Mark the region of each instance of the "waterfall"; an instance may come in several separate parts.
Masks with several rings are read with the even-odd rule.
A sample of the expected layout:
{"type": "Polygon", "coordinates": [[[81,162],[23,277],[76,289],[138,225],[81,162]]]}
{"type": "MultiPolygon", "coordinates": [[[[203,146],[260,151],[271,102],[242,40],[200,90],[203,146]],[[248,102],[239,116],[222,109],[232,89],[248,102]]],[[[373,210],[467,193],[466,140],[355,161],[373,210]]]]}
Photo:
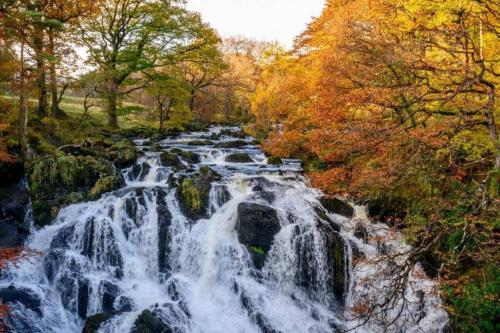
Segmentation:
{"type": "MultiPolygon", "coordinates": [[[[394,235],[387,226],[370,222],[362,207],[356,207],[354,217],[347,218],[328,211],[320,204],[321,192],[311,187],[302,175],[299,160],[285,160],[281,166],[268,165],[266,156],[252,143],[252,139],[231,136],[238,129],[213,127],[207,132],[187,133],[158,142],[137,139],[137,144],[144,153],[133,167],[122,170],[128,186],[103,196],[100,200],[72,205],[62,209],[51,225],[31,233],[26,245],[42,254],[7,270],[1,274],[0,293],[10,299],[11,316],[6,320],[7,332],[67,333],[82,332],[84,326],[94,322],[99,332],[144,332],[144,326],[151,332],[219,333],[226,332],[339,332],[351,329],[355,332],[384,332],[384,323],[376,318],[358,327],[362,320],[353,318],[351,308],[364,298],[376,299],[389,277],[384,275],[388,265],[356,261],[359,257],[374,259],[383,251],[401,252],[408,249],[400,235],[394,235]],[[208,172],[212,176],[206,205],[200,205],[196,217],[186,213],[185,204],[178,198],[181,181],[208,172]],[[159,156],[164,152],[176,152],[180,165],[166,165],[159,156]],[[227,162],[226,157],[234,153],[247,154],[253,162],[237,163],[227,162]],[[193,144],[194,140],[208,140],[212,143],[193,144]],[[367,238],[360,237],[360,225],[367,238]]],[[[442,332],[447,322],[447,316],[438,297],[436,284],[427,278],[420,267],[416,267],[405,295],[408,302],[389,332],[442,332]]]]}

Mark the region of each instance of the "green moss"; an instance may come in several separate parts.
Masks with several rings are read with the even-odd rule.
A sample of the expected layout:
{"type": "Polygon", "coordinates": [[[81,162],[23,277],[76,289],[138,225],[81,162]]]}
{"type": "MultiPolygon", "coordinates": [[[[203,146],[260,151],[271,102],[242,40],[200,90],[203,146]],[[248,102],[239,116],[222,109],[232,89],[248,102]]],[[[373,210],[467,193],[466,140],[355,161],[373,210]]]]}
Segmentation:
{"type": "Polygon", "coordinates": [[[182,181],[180,188],[180,192],[182,200],[189,209],[196,214],[200,212],[202,208],[202,203],[201,198],[202,194],[195,184],[193,180],[187,178],[182,181]]]}
{"type": "Polygon", "coordinates": [[[344,254],[342,240],[338,239],[338,235],[337,238],[332,249],[332,253],[334,266],[334,285],[335,291],[338,296],[342,296],[344,292],[344,288],[346,280],[345,272],[344,267],[344,254]]]}
{"type": "MultiPolygon", "coordinates": [[[[33,202],[33,212],[38,225],[45,225],[51,222],[61,207],[82,201],[88,198],[88,191],[102,178],[118,176],[111,162],[101,158],[89,156],[80,156],[62,155],[64,156],[46,158],[40,159],[34,162],[30,170],[29,179],[33,202]]],[[[101,186],[110,185],[101,183],[101,186]]]]}
{"type": "Polygon", "coordinates": [[[91,199],[95,200],[100,198],[104,193],[107,193],[117,189],[125,185],[125,181],[121,175],[119,176],[111,176],[99,179],[90,191],[89,195],[91,199]]]}
{"type": "Polygon", "coordinates": [[[212,141],[208,140],[194,140],[189,142],[188,145],[193,146],[202,146],[213,145],[214,143],[212,141]]]}
{"type": "Polygon", "coordinates": [[[254,246],[250,246],[250,250],[255,253],[261,255],[266,255],[267,252],[261,247],[254,246]]]}
{"type": "Polygon", "coordinates": [[[165,152],[160,155],[160,159],[163,166],[171,167],[175,169],[179,170],[184,168],[184,166],[180,161],[177,155],[171,153],[165,152]]]}
{"type": "Polygon", "coordinates": [[[267,163],[267,164],[272,165],[281,165],[283,164],[283,160],[280,157],[272,156],[268,158],[267,163]]]}
{"type": "Polygon", "coordinates": [[[85,194],[81,192],[73,192],[69,194],[68,198],[68,202],[71,204],[73,204],[84,201],[85,199],[85,194]]]}

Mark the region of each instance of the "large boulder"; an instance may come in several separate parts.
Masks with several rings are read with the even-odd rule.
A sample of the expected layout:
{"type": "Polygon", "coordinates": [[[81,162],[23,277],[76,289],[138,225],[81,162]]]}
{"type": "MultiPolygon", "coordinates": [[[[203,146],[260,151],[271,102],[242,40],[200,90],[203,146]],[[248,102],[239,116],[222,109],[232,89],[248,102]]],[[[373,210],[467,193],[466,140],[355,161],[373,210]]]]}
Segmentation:
{"type": "Polygon", "coordinates": [[[185,169],[184,165],[176,154],[168,152],[165,152],[160,155],[160,160],[162,165],[166,167],[170,167],[176,171],[180,170],[185,169]]]}
{"type": "Polygon", "coordinates": [[[200,172],[192,176],[183,178],[180,182],[177,192],[180,207],[185,216],[194,220],[208,217],[209,197],[212,183],[220,180],[221,176],[217,173],[208,167],[205,166],[200,168],[200,172]]]}
{"type": "Polygon", "coordinates": [[[125,139],[116,143],[107,150],[108,156],[118,168],[126,168],[132,166],[136,161],[139,156],[139,151],[135,144],[129,140],[125,139]]]}
{"type": "Polygon", "coordinates": [[[140,181],[144,181],[146,178],[148,174],[151,169],[151,167],[148,163],[144,162],[139,164],[134,164],[129,175],[133,180],[140,181]]]}
{"type": "Polygon", "coordinates": [[[188,163],[192,164],[196,164],[201,162],[201,159],[199,155],[191,151],[184,150],[178,149],[172,149],[171,152],[172,154],[176,154],[177,155],[181,158],[188,163]]]}
{"type": "Polygon", "coordinates": [[[29,210],[30,198],[29,190],[24,179],[21,179],[16,182],[10,184],[5,187],[0,187],[0,247],[14,247],[22,245],[29,233],[29,224],[26,218],[29,210]]]}
{"type": "Polygon", "coordinates": [[[225,158],[226,163],[227,162],[232,163],[254,163],[253,159],[246,153],[237,153],[229,155],[225,158]]]}
{"type": "Polygon", "coordinates": [[[348,203],[344,201],[334,197],[326,197],[326,196],[322,198],[321,197],[320,202],[327,211],[333,214],[337,214],[348,218],[352,218],[354,215],[354,208],[348,203]]]}
{"type": "Polygon", "coordinates": [[[170,333],[174,331],[158,318],[154,313],[149,310],[144,310],[135,321],[130,333],[170,333]]]}
{"type": "Polygon", "coordinates": [[[111,162],[103,158],[90,156],[79,156],[63,155],[63,156],[40,159],[34,162],[30,170],[29,181],[32,193],[32,206],[35,219],[37,226],[43,226],[49,224],[56,216],[60,208],[68,204],[87,199],[93,199],[89,192],[96,184],[101,179],[113,176],[116,178],[109,178],[100,185],[106,185],[106,189],[101,189],[99,194],[97,187],[94,192],[96,196],[104,191],[110,191],[122,186],[124,182],[120,173],[115,168],[111,162]]]}
{"type": "Polygon", "coordinates": [[[19,288],[12,285],[5,288],[0,288],[0,299],[2,303],[7,305],[12,304],[18,303],[22,304],[25,308],[29,309],[40,316],[42,316],[41,305],[41,301],[37,295],[30,290],[26,288],[19,288]]]}
{"type": "Polygon", "coordinates": [[[82,333],[97,333],[102,325],[104,323],[115,315],[108,313],[100,313],[91,316],[86,319],[85,325],[82,331],[82,333]]]}
{"type": "Polygon", "coordinates": [[[98,180],[92,188],[89,193],[89,198],[95,200],[99,199],[102,195],[106,193],[111,192],[126,185],[125,181],[122,175],[115,175],[102,178],[98,180]]]}
{"type": "Polygon", "coordinates": [[[349,276],[347,276],[347,260],[345,252],[345,244],[339,233],[333,231],[323,233],[324,240],[324,244],[328,267],[329,271],[330,285],[334,294],[339,302],[343,303],[345,294],[347,291],[347,283],[349,276]]]}
{"type": "Polygon", "coordinates": [[[253,261],[256,268],[260,269],[264,266],[267,254],[271,247],[275,236],[281,229],[277,213],[273,208],[255,203],[242,203],[238,206],[237,215],[236,230],[240,243],[246,246],[250,253],[253,261]]]}

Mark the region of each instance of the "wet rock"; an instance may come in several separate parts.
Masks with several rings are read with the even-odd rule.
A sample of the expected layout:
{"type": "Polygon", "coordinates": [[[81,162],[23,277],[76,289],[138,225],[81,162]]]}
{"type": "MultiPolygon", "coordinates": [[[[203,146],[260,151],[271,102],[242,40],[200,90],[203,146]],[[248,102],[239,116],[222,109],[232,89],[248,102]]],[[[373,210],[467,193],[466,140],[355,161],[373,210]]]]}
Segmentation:
{"type": "Polygon", "coordinates": [[[177,191],[177,195],[182,212],[189,218],[195,220],[208,217],[209,196],[211,188],[213,182],[220,181],[221,176],[208,167],[205,166],[200,168],[200,172],[190,177],[186,177],[180,181],[180,185],[177,191]]]}
{"type": "Polygon", "coordinates": [[[0,288],[0,298],[4,304],[10,305],[8,304],[18,303],[22,304],[25,308],[29,309],[36,313],[40,316],[42,316],[41,305],[41,301],[37,295],[33,293],[30,289],[24,288],[19,288],[12,285],[5,288],[0,288]]]}
{"type": "MultiPolygon", "coordinates": [[[[23,178],[4,187],[0,187],[0,247],[15,247],[23,244],[29,233],[30,226],[26,217],[29,209],[30,199],[30,193],[23,178]]],[[[12,177],[11,175],[6,175],[6,179],[12,177]]]]}
{"type": "Polygon", "coordinates": [[[254,162],[250,156],[246,153],[236,153],[234,154],[228,155],[225,159],[226,162],[233,163],[254,163],[254,162]]]}
{"type": "Polygon", "coordinates": [[[347,259],[345,253],[345,247],[344,242],[340,235],[336,232],[323,233],[324,241],[324,250],[326,254],[330,280],[329,286],[330,285],[335,296],[340,303],[344,303],[344,296],[347,291],[347,283],[348,279],[346,267],[347,267],[347,259]]]}
{"type": "Polygon", "coordinates": [[[177,171],[180,170],[185,169],[185,167],[179,159],[177,155],[167,152],[160,154],[160,156],[161,164],[166,167],[170,167],[177,171]]]}
{"type": "Polygon", "coordinates": [[[151,167],[148,163],[144,162],[140,164],[134,164],[131,171],[130,176],[131,174],[132,178],[138,181],[143,181],[146,177],[150,171],[151,167]]]}
{"type": "Polygon", "coordinates": [[[110,176],[103,178],[99,179],[92,188],[89,193],[89,197],[94,200],[101,198],[103,194],[108,193],[125,186],[126,184],[124,179],[122,175],[118,175],[110,176]]]}
{"type": "Polygon", "coordinates": [[[316,251],[314,235],[297,224],[294,229],[294,245],[295,255],[297,259],[296,270],[294,278],[294,283],[298,286],[314,293],[321,292],[322,286],[318,278],[318,270],[320,265],[316,251]]]}
{"type": "Polygon", "coordinates": [[[336,198],[322,197],[320,201],[324,208],[329,212],[333,214],[337,214],[348,218],[352,218],[354,215],[354,209],[351,205],[346,202],[336,198]]]}
{"type": "Polygon", "coordinates": [[[241,292],[240,299],[244,309],[246,309],[249,316],[252,320],[260,329],[262,333],[280,333],[280,331],[272,327],[268,319],[259,311],[257,309],[252,299],[246,295],[245,291],[241,292]]]}
{"type": "Polygon", "coordinates": [[[351,241],[350,244],[352,252],[353,260],[353,265],[356,265],[358,262],[366,259],[366,256],[363,251],[359,248],[357,244],[351,241]]]}
{"type": "Polygon", "coordinates": [[[364,243],[367,243],[369,235],[367,230],[365,226],[360,222],[358,222],[355,228],[354,235],[357,238],[363,240],[364,243]]]}
{"type": "Polygon", "coordinates": [[[86,222],[83,237],[83,244],[81,252],[81,255],[85,256],[92,261],[97,261],[113,269],[115,273],[115,277],[119,279],[123,277],[123,259],[115,239],[113,229],[108,225],[101,222],[97,223],[93,217],[86,222]]]}
{"type": "Polygon", "coordinates": [[[131,333],[171,333],[174,331],[164,323],[158,318],[149,310],[144,310],[135,321],[131,331],[131,333]]]}
{"type": "Polygon", "coordinates": [[[229,149],[234,148],[241,148],[246,146],[249,144],[245,141],[241,140],[234,140],[236,141],[232,141],[222,142],[220,143],[215,146],[217,148],[229,149]]]}
{"type": "Polygon", "coordinates": [[[60,268],[61,268],[64,263],[65,259],[65,255],[63,250],[59,249],[55,249],[50,251],[45,257],[43,265],[44,267],[45,273],[50,283],[54,283],[55,280],[60,268]]]}
{"type": "Polygon", "coordinates": [[[7,222],[0,222],[0,247],[16,247],[21,246],[29,235],[29,231],[13,223],[7,222]]]}
{"type": "Polygon", "coordinates": [[[327,225],[327,226],[335,231],[340,232],[341,228],[340,226],[331,219],[330,218],[322,207],[315,207],[315,212],[317,216],[316,217],[319,223],[322,223],[327,225]]]}
{"type": "Polygon", "coordinates": [[[192,146],[207,146],[215,144],[210,140],[194,140],[189,142],[188,141],[187,145],[192,146]]]}
{"type": "MultiPolygon", "coordinates": [[[[120,176],[119,171],[115,169],[111,162],[99,157],[85,156],[69,156],[65,156],[46,158],[35,161],[30,171],[29,180],[33,201],[32,206],[36,224],[42,226],[49,224],[55,217],[59,209],[70,203],[70,194],[75,193],[81,193],[81,198],[87,198],[90,190],[94,187],[99,179],[114,176],[120,176]]],[[[77,196],[72,195],[74,199],[77,196]]]]}
{"type": "Polygon", "coordinates": [[[73,243],[73,238],[75,227],[74,225],[70,225],[64,227],[59,230],[52,240],[51,245],[51,249],[69,249],[71,244],[73,243]]]}
{"type": "Polygon", "coordinates": [[[82,333],[97,333],[100,328],[107,320],[111,319],[114,315],[110,313],[100,313],[91,316],[86,319],[85,325],[82,331],[82,333]]]}
{"type": "Polygon", "coordinates": [[[157,196],[158,200],[157,204],[158,226],[158,245],[159,271],[162,273],[166,273],[170,272],[171,267],[170,266],[169,259],[171,238],[170,229],[171,224],[172,216],[170,212],[166,206],[164,200],[166,193],[161,189],[157,189],[157,191],[161,191],[159,195],[157,196]]]}
{"type": "Polygon", "coordinates": [[[10,162],[0,161],[0,187],[7,188],[11,185],[20,182],[24,175],[24,167],[21,161],[10,162]]]}
{"type": "Polygon", "coordinates": [[[223,206],[223,205],[231,200],[231,195],[227,189],[228,188],[224,185],[217,185],[214,190],[215,190],[216,199],[217,203],[219,206],[223,206]]]}
{"type": "MultiPolygon", "coordinates": [[[[196,164],[201,162],[201,159],[199,155],[193,152],[189,151],[182,150],[178,149],[177,151],[176,149],[176,154],[188,163],[192,164],[196,164]]],[[[175,150],[170,151],[173,153],[174,151],[175,150]]]]}
{"type": "Polygon", "coordinates": [[[113,162],[117,168],[126,168],[131,166],[135,163],[139,156],[140,152],[133,142],[126,140],[122,140],[112,146],[107,152],[109,157],[113,162]]]}
{"type": "Polygon", "coordinates": [[[272,156],[267,159],[267,164],[270,165],[281,165],[283,164],[283,160],[280,157],[272,156]]]}
{"type": "Polygon", "coordinates": [[[414,319],[417,324],[420,323],[421,320],[426,317],[425,306],[425,295],[424,291],[420,290],[419,290],[415,292],[415,294],[417,298],[416,310],[413,315],[414,319]]]}
{"type": "Polygon", "coordinates": [[[115,302],[116,306],[116,311],[119,313],[127,312],[131,312],[134,308],[134,303],[130,298],[123,296],[121,296],[117,299],[119,300],[115,302]]]}
{"type": "Polygon", "coordinates": [[[106,281],[102,281],[99,287],[102,298],[101,300],[102,304],[102,308],[104,313],[114,313],[115,311],[114,303],[120,293],[120,288],[116,285],[110,282],[106,281]]]}
{"type": "Polygon", "coordinates": [[[79,316],[83,319],[87,318],[87,315],[91,290],[91,285],[89,280],[87,279],[82,279],[78,280],[78,294],[77,292],[78,297],[77,312],[79,316]]]}
{"type": "Polygon", "coordinates": [[[255,267],[261,269],[264,265],[267,253],[271,248],[275,236],[281,229],[278,217],[276,211],[272,208],[267,206],[251,203],[242,203],[238,206],[237,215],[236,230],[240,243],[246,246],[251,254],[255,267]]]}

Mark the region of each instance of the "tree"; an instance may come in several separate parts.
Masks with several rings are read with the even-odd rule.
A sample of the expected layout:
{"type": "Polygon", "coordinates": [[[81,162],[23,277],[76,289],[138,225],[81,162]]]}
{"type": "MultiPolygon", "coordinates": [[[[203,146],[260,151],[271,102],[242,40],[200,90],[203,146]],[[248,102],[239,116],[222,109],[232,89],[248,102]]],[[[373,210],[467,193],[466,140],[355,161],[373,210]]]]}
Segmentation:
{"type": "MultiPolygon", "coordinates": [[[[479,280],[498,259],[498,251],[489,251],[497,236],[499,184],[498,93],[500,61],[497,56],[499,45],[498,35],[499,5],[492,0],[476,1],[329,0],[322,13],[297,40],[293,53],[284,61],[278,58],[264,69],[254,98],[253,109],[256,119],[271,129],[265,149],[282,157],[293,156],[305,159],[305,167],[314,185],[331,194],[345,194],[379,209],[379,217],[405,233],[414,247],[404,265],[395,267],[394,280],[384,292],[385,300],[363,307],[362,316],[382,316],[391,324],[390,312],[406,288],[409,275],[417,262],[435,262],[428,265],[429,270],[443,278],[447,285],[459,296],[458,283],[464,276],[475,276],[474,286],[481,284],[487,286],[495,282],[479,280]]],[[[453,318],[452,327],[477,331],[477,327],[464,316],[453,318]]],[[[483,327],[494,327],[492,318],[482,316],[483,327]]],[[[456,295],[460,301],[448,299],[454,305],[468,302],[456,295]]],[[[486,303],[487,292],[479,292],[486,299],[473,301],[486,303]]],[[[383,260],[392,262],[394,258],[384,257],[383,260]]]]}
{"type": "Polygon", "coordinates": [[[63,95],[69,84],[62,85],[61,95],[58,92],[57,65],[61,62],[61,58],[65,52],[66,56],[72,47],[72,38],[67,38],[73,34],[73,28],[77,25],[78,21],[95,14],[98,10],[100,6],[101,0],[93,1],[86,0],[82,1],[50,0],[46,2],[44,14],[50,24],[47,24],[47,48],[46,52],[48,57],[50,82],[51,106],[51,111],[48,115],[56,115],[59,111],[59,105],[63,95]]]}
{"type": "Polygon", "coordinates": [[[191,54],[195,51],[202,48],[213,41],[215,34],[209,27],[202,22],[199,16],[186,10],[183,5],[183,1],[175,0],[155,1],[123,0],[108,0],[101,6],[101,12],[98,16],[87,19],[81,22],[81,29],[82,41],[89,51],[92,63],[102,71],[106,79],[104,96],[107,101],[108,122],[110,126],[117,127],[117,102],[120,97],[133,91],[146,87],[149,82],[148,76],[139,73],[158,68],[165,67],[183,61],[189,61],[191,54]]]}
{"type": "Polygon", "coordinates": [[[147,88],[147,92],[151,97],[153,101],[153,112],[159,123],[158,131],[161,132],[165,131],[166,123],[177,117],[171,127],[177,129],[182,126],[184,122],[178,122],[179,118],[183,118],[188,122],[191,118],[191,110],[187,106],[191,96],[191,88],[188,81],[187,81],[181,68],[177,66],[167,68],[163,68],[149,73],[151,82],[147,88]],[[178,117],[180,113],[182,116],[178,117]]]}

